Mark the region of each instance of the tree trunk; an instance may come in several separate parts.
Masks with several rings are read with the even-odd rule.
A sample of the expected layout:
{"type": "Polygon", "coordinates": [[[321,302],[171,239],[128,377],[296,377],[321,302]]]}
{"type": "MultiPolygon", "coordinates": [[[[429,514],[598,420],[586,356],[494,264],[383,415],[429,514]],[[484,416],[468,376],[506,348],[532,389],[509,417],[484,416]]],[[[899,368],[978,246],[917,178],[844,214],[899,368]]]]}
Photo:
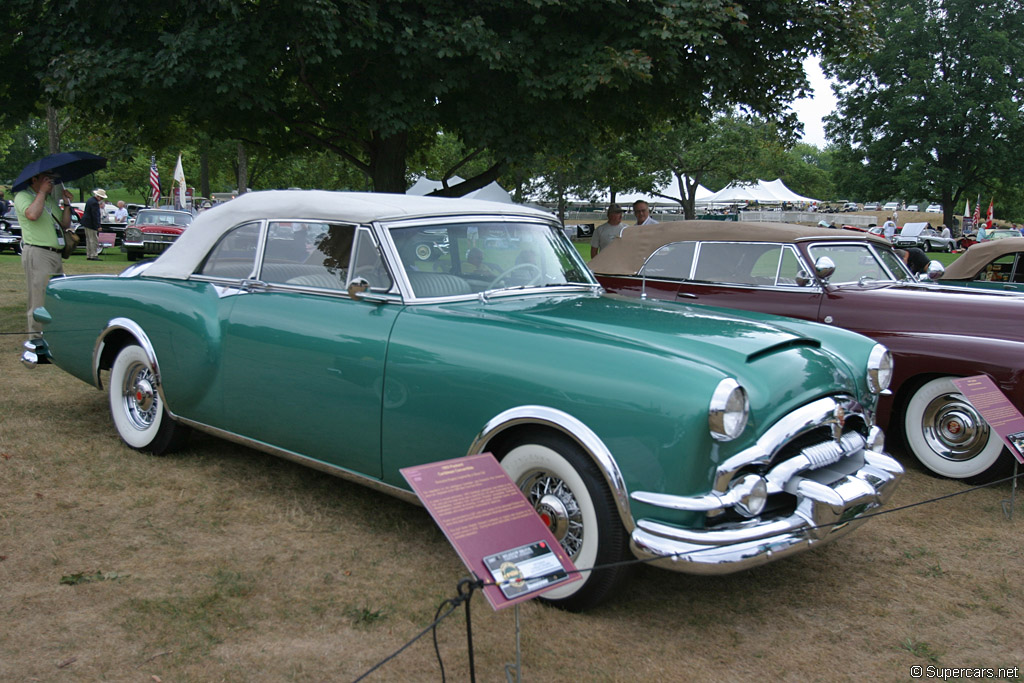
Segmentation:
{"type": "Polygon", "coordinates": [[[374,192],[387,192],[404,194],[407,189],[405,177],[408,139],[406,134],[402,133],[382,138],[375,137],[370,143],[370,175],[374,192]]]}
{"type": "Polygon", "coordinates": [[[204,197],[208,198],[211,196],[209,178],[209,141],[205,139],[201,142],[200,153],[200,194],[204,197]]]}
{"type": "Polygon", "coordinates": [[[248,183],[248,176],[247,157],[243,141],[238,141],[238,195],[245,194],[248,183]]]}
{"type": "Polygon", "coordinates": [[[57,113],[57,109],[51,104],[46,104],[46,115],[48,134],[48,145],[50,154],[54,154],[60,152],[60,142],[59,125],[57,113]]]}

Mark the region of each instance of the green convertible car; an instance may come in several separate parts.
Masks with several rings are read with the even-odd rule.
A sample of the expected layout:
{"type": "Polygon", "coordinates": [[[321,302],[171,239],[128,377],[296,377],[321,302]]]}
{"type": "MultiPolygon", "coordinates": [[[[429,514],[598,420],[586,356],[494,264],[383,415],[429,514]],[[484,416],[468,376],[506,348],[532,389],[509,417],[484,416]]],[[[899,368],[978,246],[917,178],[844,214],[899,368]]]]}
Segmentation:
{"type": "Polygon", "coordinates": [[[181,445],[189,429],[202,430],[414,500],[399,468],[483,452],[494,453],[586,577],[543,596],[569,609],[586,609],[609,595],[624,575],[623,565],[604,567],[633,555],[685,573],[726,573],[781,558],[846,533],[888,499],[903,471],[883,450],[883,436],[874,422],[875,405],[891,374],[890,352],[864,336],[812,323],[760,314],[605,295],[553,216],[510,204],[380,194],[278,191],[251,193],[206,212],[158,259],[133,265],[121,274],[55,278],[34,317],[45,325],[43,338],[29,341],[21,359],[28,366],[49,362],[108,392],[113,422],[124,443],[158,455],[181,445]]]}

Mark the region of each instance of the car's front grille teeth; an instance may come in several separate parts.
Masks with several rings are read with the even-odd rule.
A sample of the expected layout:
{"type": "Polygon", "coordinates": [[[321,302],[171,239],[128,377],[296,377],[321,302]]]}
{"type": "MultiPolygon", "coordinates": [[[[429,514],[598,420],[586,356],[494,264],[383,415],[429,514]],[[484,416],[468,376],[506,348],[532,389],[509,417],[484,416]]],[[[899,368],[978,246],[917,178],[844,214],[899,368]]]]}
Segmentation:
{"type": "MultiPolygon", "coordinates": [[[[753,466],[744,468],[737,473],[734,480],[751,473],[763,476],[777,465],[797,456],[803,455],[812,463],[805,471],[811,471],[832,465],[842,459],[849,449],[864,445],[864,438],[858,430],[862,424],[859,418],[855,420],[848,420],[844,428],[842,446],[832,438],[831,426],[819,427],[800,435],[782,447],[767,466],[753,466]]],[[[770,494],[764,510],[758,517],[762,520],[767,520],[786,517],[795,511],[798,503],[796,496],[785,492],[778,492],[770,494]]],[[[750,521],[750,519],[741,515],[732,508],[728,509],[709,518],[708,528],[720,527],[750,521]]]]}

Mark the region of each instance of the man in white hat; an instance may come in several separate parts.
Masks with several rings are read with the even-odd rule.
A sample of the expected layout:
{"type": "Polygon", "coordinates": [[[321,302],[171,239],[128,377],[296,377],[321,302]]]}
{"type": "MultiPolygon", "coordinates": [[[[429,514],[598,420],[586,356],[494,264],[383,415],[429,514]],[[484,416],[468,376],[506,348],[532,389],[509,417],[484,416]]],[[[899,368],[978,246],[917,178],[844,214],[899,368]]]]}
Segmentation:
{"type": "Polygon", "coordinates": [[[107,199],[107,194],[102,188],[98,188],[93,191],[92,196],[86,201],[81,223],[85,231],[87,260],[99,260],[98,234],[102,221],[102,208],[107,199]]]}

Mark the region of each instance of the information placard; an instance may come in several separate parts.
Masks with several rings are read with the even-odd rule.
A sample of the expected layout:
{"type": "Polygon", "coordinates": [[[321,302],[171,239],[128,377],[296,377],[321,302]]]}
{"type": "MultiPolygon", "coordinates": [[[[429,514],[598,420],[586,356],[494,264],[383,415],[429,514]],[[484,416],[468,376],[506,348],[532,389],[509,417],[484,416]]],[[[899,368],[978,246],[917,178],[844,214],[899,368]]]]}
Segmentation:
{"type": "Polygon", "coordinates": [[[404,468],[401,472],[470,571],[498,584],[486,586],[482,591],[494,609],[500,609],[534,597],[553,587],[581,579],[570,559],[523,494],[492,455],[488,453],[404,468]]]}
{"type": "Polygon", "coordinates": [[[1017,460],[1024,465],[1024,416],[1009,400],[988,375],[979,375],[963,378],[952,379],[952,382],[1004,442],[1017,460]]]}

